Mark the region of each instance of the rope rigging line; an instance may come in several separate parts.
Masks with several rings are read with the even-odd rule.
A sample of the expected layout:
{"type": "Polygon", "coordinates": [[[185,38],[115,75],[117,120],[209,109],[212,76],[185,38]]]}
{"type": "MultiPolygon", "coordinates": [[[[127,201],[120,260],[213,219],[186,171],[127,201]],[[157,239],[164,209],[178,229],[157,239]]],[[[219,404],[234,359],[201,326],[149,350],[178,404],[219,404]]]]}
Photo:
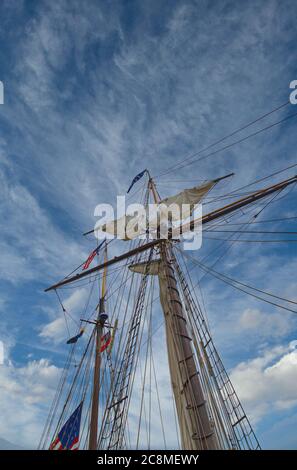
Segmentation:
{"type": "MultiPolygon", "coordinates": [[[[258,221],[256,220],[253,221],[252,224],[271,223],[287,221],[292,220],[296,220],[297,218],[297,216],[293,216],[291,217],[287,217],[272,219],[266,219],[258,221]]],[[[232,223],[233,222],[229,223],[228,221],[224,221],[219,224],[215,224],[219,227],[224,226],[233,226],[242,225],[243,223],[244,222],[232,223]]]]}
{"type": "Polygon", "coordinates": [[[50,430],[58,407],[62,391],[66,381],[69,368],[72,361],[72,357],[75,345],[75,343],[69,352],[66,360],[64,366],[56,391],[55,395],[52,402],[42,434],[39,442],[38,449],[44,449],[50,434],[50,430]]]}
{"type": "Polygon", "coordinates": [[[93,333],[90,337],[82,357],[79,365],[75,374],[74,378],[72,382],[63,407],[62,412],[57,423],[55,430],[52,437],[52,442],[55,437],[56,436],[67,411],[68,410],[70,405],[77,385],[77,381],[85,359],[87,356],[88,351],[93,339],[94,339],[93,333]]]}
{"type": "MultiPolygon", "coordinates": [[[[135,377],[135,360],[137,360],[138,354],[137,352],[138,348],[137,344],[139,340],[138,334],[141,322],[140,321],[144,304],[145,296],[145,288],[148,276],[144,276],[139,282],[139,290],[138,295],[134,295],[134,305],[133,309],[134,313],[130,318],[130,325],[128,328],[127,340],[123,345],[122,352],[120,352],[120,344],[117,351],[119,365],[117,369],[117,376],[115,380],[107,412],[101,427],[98,445],[101,449],[104,441],[107,440],[107,448],[121,448],[121,444],[124,436],[127,420],[127,412],[130,402],[129,397],[131,397],[130,391],[135,377]],[[108,430],[111,425],[110,431],[108,430]]],[[[132,293],[133,282],[130,283],[129,298],[132,293]]],[[[153,252],[151,249],[148,260],[151,258],[153,252]]],[[[128,302],[125,307],[128,308],[128,302]]]]}
{"type": "MultiPolygon", "coordinates": [[[[202,270],[207,272],[217,278],[237,289],[251,296],[282,309],[289,311],[293,313],[297,313],[297,311],[276,303],[270,301],[245,290],[241,288],[236,285],[237,284],[247,287],[248,289],[256,291],[268,296],[296,305],[297,305],[297,302],[277,296],[268,292],[254,287],[236,280],[230,277],[218,272],[195,259],[187,253],[184,253],[185,256],[191,259],[191,261],[202,269],[202,270]]],[[[179,251],[182,251],[177,247],[175,248],[179,251]]]]}
{"type": "MultiPolygon", "coordinates": [[[[242,190],[259,183],[278,175],[293,168],[297,166],[297,164],[293,164],[289,166],[276,171],[270,174],[255,180],[245,185],[220,196],[204,196],[203,200],[207,202],[204,203],[204,205],[214,204],[213,203],[236,197],[249,196],[252,192],[252,191],[241,193],[242,190]]],[[[207,179],[202,180],[207,182],[207,179]]],[[[214,190],[215,189],[212,189],[212,194],[214,190]]]]}
{"type": "MultiPolygon", "coordinates": [[[[139,363],[141,345],[144,331],[144,327],[145,323],[142,320],[143,317],[148,308],[149,298],[150,291],[146,297],[146,293],[148,278],[148,273],[147,271],[151,262],[153,254],[153,250],[148,254],[146,271],[142,278],[140,282],[140,287],[139,294],[135,296],[135,309],[140,309],[140,314],[138,323],[135,323],[131,330],[136,332],[134,333],[138,340],[135,345],[135,358],[133,366],[133,369],[131,369],[131,378],[130,382],[127,387],[127,400],[126,407],[121,415],[123,416],[121,424],[122,428],[122,434],[128,420],[128,414],[130,406],[132,396],[132,392],[135,380],[136,374],[136,370],[139,363]]],[[[118,442],[121,443],[121,437],[118,442]]]]}
{"type": "MultiPolygon", "coordinates": [[[[153,284],[154,280],[152,276],[150,286],[148,297],[147,306],[147,312],[148,308],[148,303],[150,304],[149,311],[149,317],[147,320],[147,326],[148,330],[147,337],[148,338],[147,342],[147,346],[145,356],[145,365],[143,375],[142,385],[141,398],[140,412],[138,426],[137,434],[136,449],[140,448],[139,447],[139,443],[141,426],[142,416],[142,408],[145,414],[145,407],[144,400],[146,381],[147,370],[147,366],[149,358],[151,359],[150,353],[151,349],[151,342],[152,338],[151,334],[152,320],[152,308],[153,288],[153,284]]],[[[149,413],[149,426],[147,430],[148,436],[148,447],[150,450],[150,410],[149,413]]],[[[145,415],[146,429],[147,427],[147,421],[145,415]]],[[[139,360],[139,364],[140,370],[141,368],[141,364],[139,360]]],[[[140,378],[142,375],[141,370],[140,371],[140,378]]],[[[149,386],[149,390],[151,390],[151,386],[149,386]]],[[[151,361],[150,366],[151,368],[151,361]]]]}
{"type": "MultiPolygon", "coordinates": [[[[241,285],[250,289],[250,290],[254,290],[258,292],[285,302],[297,305],[297,302],[292,300],[281,297],[266,291],[257,288],[232,278],[226,275],[212,269],[212,267],[209,267],[200,262],[189,255],[184,254],[184,256],[190,257],[192,263],[196,264],[198,263],[204,267],[204,268],[214,272],[216,274],[222,276],[231,281],[241,285]]],[[[178,248],[177,249],[180,251],[178,248]]]]}
{"type": "MultiPolygon", "coordinates": [[[[235,240],[231,240],[231,234],[227,240],[222,240],[220,244],[212,251],[202,258],[202,262],[214,253],[218,251],[221,247],[225,246],[225,250],[223,252],[215,261],[212,265],[211,268],[217,264],[235,244],[235,241],[241,237],[240,232],[235,240]],[[229,244],[227,245],[226,241],[229,241],[229,244]]],[[[242,222],[242,227],[251,225],[255,219],[258,213],[252,214],[249,220],[245,222],[242,222]]],[[[244,212],[240,210],[234,212],[229,219],[233,220],[232,219],[240,214],[240,218],[241,217],[246,214],[247,210],[244,212]]],[[[261,202],[257,201],[255,204],[251,203],[251,210],[248,211],[248,213],[255,209],[258,211],[257,207],[261,206],[261,202]]],[[[267,208],[270,202],[271,203],[275,202],[273,195],[268,204],[265,201],[265,208],[267,208]]],[[[209,273],[205,272],[199,280],[199,282],[209,273]]]]}
{"type": "MultiPolygon", "coordinates": [[[[214,417],[217,422],[219,436],[224,448],[226,443],[229,449],[231,441],[231,448],[246,449],[259,449],[260,445],[254,433],[250,423],[241,405],[240,401],[232,384],[218,352],[214,344],[205,318],[201,310],[195,300],[175,256],[174,255],[173,262],[177,270],[179,282],[185,305],[185,309],[188,314],[188,319],[193,329],[193,338],[194,344],[201,366],[201,377],[205,387],[205,393],[209,396],[210,404],[214,413],[214,417]],[[200,338],[198,345],[196,338],[200,338]],[[227,437],[225,430],[229,430],[227,437]],[[224,429],[223,421],[226,424],[224,429]]],[[[182,252],[181,255],[185,265],[184,255],[182,252]]]]}
{"type": "Polygon", "coordinates": [[[234,239],[228,238],[228,239],[212,237],[203,237],[208,240],[224,241],[242,243],[296,243],[297,239],[277,239],[279,240],[271,239],[266,240],[264,239],[252,239],[254,240],[248,239],[234,239]]]}
{"type": "Polygon", "coordinates": [[[249,230],[228,230],[204,229],[204,234],[205,232],[212,233],[248,233],[267,234],[297,234],[297,231],[269,231],[249,230]]]}
{"type": "Polygon", "coordinates": [[[71,362],[72,355],[73,355],[76,344],[73,345],[66,361],[63,373],[62,373],[59,385],[50,410],[47,421],[47,431],[45,427],[43,435],[43,444],[41,440],[38,448],[47,448],[46,443],[49,438],[50,434],[52,435],[50,442],[53,442],[53,440],[56,436],[61,425],[63,419],[69,408],[75,389],[75,385],[79,376],[82,364],[86,356],[90,340],[81,359],[80,367],[78,367],[68,394],[61,413],[58,420],[54,430],[52,429],[57,412],[59,406],[62,398],[62,394],[66,384],[67,377],[69,373],[71,362]]]}
{"type": "MultiPolygon", "coordinates": [[[[167,449],[167,445],[165,432],[164,425],[163,415],[162,413],[160,397],[158,383],[157,379],[156,372],[154,357],[152,345],[152,337],[154,333],[150,330],[150,350],[152,361],[152,365],[153,375],[156,391],[158,406],[159,413],[163,439],[165,451],[167,449]]],[[[153,304],[153,299],[152,302],[153,304]]]]}
{"type": "MultiPolygon", "coordinates": [[[[229,138],[244,130],[252,125],[268,116],[282,108],[286,106],[291,103],[288,101],[275,108],[271,111],[263,115],[234,131],[197,152],[189,156],[182,160],[177,164],[170,167],[165,171],[156,176],[157,178],[166,175],[171,172],[184,167],[194,162],[190,162],[193,158],[197,156],[229,138]]],[[[235,142],[229,145],[232,146],[249,138],[256,135],[289,119],[297,115],[297,113],[288,116],[282,120],[268,126],[235,142]]],[[[199,161],[215,153],[211,153],[194,161],[199,161]]],[[[226,148],[230,148],[227,146],[215,152],[221,151],[226,148]]]]}
{"type": "Polygon", "coordinates": [[[269,179],[297,166],[297,163],[276,171],[266,176],[256,180],[239,188],[237,188],[229,193],[230,194],[232,194],[234,192],[236,192],[241,191],[241,190],[269,179]]]}

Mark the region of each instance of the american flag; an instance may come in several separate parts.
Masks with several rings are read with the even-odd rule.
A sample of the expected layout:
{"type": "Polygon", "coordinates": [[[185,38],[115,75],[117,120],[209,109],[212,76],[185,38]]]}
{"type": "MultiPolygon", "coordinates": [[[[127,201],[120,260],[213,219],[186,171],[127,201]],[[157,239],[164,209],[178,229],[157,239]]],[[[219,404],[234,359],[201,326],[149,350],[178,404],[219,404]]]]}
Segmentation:
{"type": "Polygon", "coordinates": [[[101,345],[100,352],[103,352],[109,345],[111,341],[111,335],[109,330],[106,334],[101,337],[101,345]]]}
{"type": "Polygon", "coordinates": [[[83,403],[82,401],[73,413],[68,420],[64,425],[54,441],[51,444],[49,450],[78,450],[79,444],[79,436],[81,416],[83,403]]]}
{"type": "Polygon", "coordinates": [[[88,269],[88,268],[97,254],[98,254],[100,249],[105,241],[104,239],[95,250],[93,250],[84,264],[82,270],[88,269]]]}

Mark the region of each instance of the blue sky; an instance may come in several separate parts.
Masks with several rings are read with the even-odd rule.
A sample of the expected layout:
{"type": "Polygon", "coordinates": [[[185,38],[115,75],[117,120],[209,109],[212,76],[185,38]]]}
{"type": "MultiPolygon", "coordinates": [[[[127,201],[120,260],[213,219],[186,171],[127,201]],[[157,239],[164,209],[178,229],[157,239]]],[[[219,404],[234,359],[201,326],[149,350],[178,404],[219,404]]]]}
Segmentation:
{"type": "MultiPolygon", "coordinates": [[[[1,249],[0,270],[0,336],[5,345],[5,364],[0,366],[1,412],[0,435],[26,447],[34,447],[65,356],[64,334],[59,331],[61,314],[54,296],[44,294],[43,289],[83,262],[94,243],[81,238],[81,233],[94,225],[93,208],[100,202],[115,203],[116,194],[124,194],[133,176],[147,166],[155,176],[183,158],[288,100],[290,81],[297,79],[295,1],[141,1],[48,1],[2,0],[0,8],[0,77],[5,87],[5,104],[0,106],[1,249]]],[[[206,276],[202,284],[214,337],[245,406],[253,418],[258,436],[264,447],[296,448],[297,403],[295,354],[288,346],[297,336],[295,315],[258,302],[206,276]]],[[[295,163],[296,119],[286,123],[232,148],[155,181],[164,197],[190,184],[189,180],[208,179],[232,172],[237,175],[216,191],[228,191],[295,163]]],[[[294,246],[237,243],[216,267],[220,271],[289,298],[296,298],[296,251],[294,246]]],[[[265,210],[265,218],[295,214],[295,191],[265,210]]],[[[66,299],[69,309],[79,313],[84,299],[83,291],[66,299]]],[[[266,119],[265,126],[297,110],[291,105],[266,119]]],[[[206,241],[199,256],[203,257],[211,247],[206,241]]],[[[289,223],[273,228],[293,230],[294,224],[289,223]]],[[[294,175],[293,169],[278,178],[294,175]]]]}

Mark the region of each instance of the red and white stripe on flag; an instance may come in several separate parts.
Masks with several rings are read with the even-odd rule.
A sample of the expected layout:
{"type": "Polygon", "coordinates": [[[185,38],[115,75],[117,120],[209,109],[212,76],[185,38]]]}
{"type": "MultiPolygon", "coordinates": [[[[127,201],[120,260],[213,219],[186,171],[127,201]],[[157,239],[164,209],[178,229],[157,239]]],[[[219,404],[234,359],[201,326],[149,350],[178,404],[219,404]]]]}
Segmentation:
{"type": "Polygon", "coordinates": [[[77,438],[75,438],[73,442],[69,447],[69,449],[64,449],[59,437],[58,436],[53,442],[51,445],[49,450],[78,450],[79,444],[79,439],[77,438]]]}
{"type": "Polygon", "coordinates": [[[111,335],[109,330],[105,335],[101,337],[101,345],[100,352],[103,352],[109,345],[111,341],[111,335]]]}
{"type": "Polygon", "coordinates": [[[95,257],[97,252],[96,251],[95,249],[90,255],[87,260],[83,266],[83,270],[88,269],[88,268],[95,257]]]}

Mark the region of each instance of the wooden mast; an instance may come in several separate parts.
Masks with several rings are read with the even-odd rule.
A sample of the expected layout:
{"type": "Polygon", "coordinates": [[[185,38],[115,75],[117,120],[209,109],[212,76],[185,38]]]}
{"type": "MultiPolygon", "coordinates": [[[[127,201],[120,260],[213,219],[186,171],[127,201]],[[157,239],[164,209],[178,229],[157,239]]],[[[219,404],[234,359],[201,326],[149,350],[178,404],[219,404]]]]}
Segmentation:
{"type": "MultiPolygon", "coordinates": [[[[219,448],[213,424],[210,422],[206,401],[203,392],[199,377],[199,373],[195,362],[191,339],[188,330],[187,322],[184,313],[173,266],[170,262],[170,255],[171,247],[170,242],[160,246],[161,269],[162,272],[159,277],[161,302],[164,313],[166,328],[166,338],[169,360],[169,366],[181,436],[183,448],[189,450],[198,450],[217,449],[219,448]]],[[[149,185],[153,195],[154,201],[157,205],[159,198],[153,181],[150,177],[149,185]]]]}
{"type": "MultiPolygon", "coordinates": [[[[89,439],[89,450],[97,450],[98,423],[99,403],[100,381],[101,353],[101,340],[105,319],[102,319],[102,315],[105,311],[106,278],[107,270],[107,265],[105,265],[104,270],[102,282],[101,297],[100,297],[97,320],[95,327],[96,342],[95,353],[95,362],[94,366],[93,387],[92,400],[91,413],[90,426],[89,439]]],[[[107,263],[107,245],[105,245],[105,249],[104,262],[107,263]]]]}

